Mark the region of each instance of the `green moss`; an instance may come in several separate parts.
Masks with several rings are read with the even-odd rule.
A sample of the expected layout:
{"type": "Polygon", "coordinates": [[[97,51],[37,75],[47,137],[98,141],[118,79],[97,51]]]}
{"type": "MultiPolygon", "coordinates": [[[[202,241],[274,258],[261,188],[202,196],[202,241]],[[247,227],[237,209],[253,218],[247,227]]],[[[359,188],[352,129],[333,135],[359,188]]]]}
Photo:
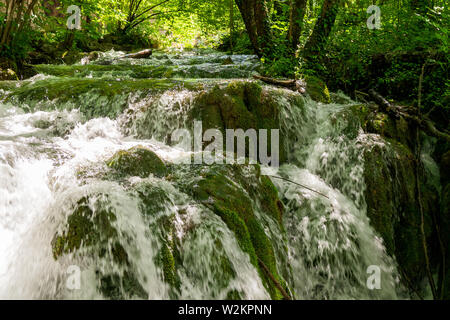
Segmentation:
{"type": "Polygon", "coordinates": [[[261,201],[264,208],[266,212],[270,213],[273,218],[278,222],[281,228],[283,228],[282,219],[284,208],[282,203],[278,197],[278,191],[270,179],[266,176],[261,176],[261,201]]]}
{"type": "Polygon", "coordinates": [[[175,88],[181,85],[195,90],[196,85],[196,81],[190,81],[182,82],[173,80],[151,79],[133,80],[135,79],[124,79],[120,81],[114,80],[79,78],[50,78],[34,82],[23,82],[21,87],[10,87],[11,92],[5,97],[7,102],[15,102],[21,104],[27,104],[30,108],[29,112],[44,108],[52,109],[57,108],[78,108],[88,119],[98,117],[106,117],[115,118],[123,112],[128,105],[128,96],[132,93],[140,93],[144,96],[150,92],[160,92],[175,88]],[[59,103],[44,103],[48,101],[56,101],[59,103]]]}
{"type": "Polygon", "coordinates": [[[324,82],[318,78],[313,76],[305,76],[305,81],[307,85],[306,90],[307,93],[313,100],[324,103],[331,103],[330,93],[329,92],[328,88],[324,82]]]}
{"type": "Polygon", "coordinates": [[[115,170],[119,175],[128,176],[138,176],[142,178],[148,177],[151,173],[158,177],[163,177],[167,174],[167,169],[163,161],[152,151],[141,146],[137,146],[127,151],[118,151],[113,157],[107,161],[107,165],[115,170]]]}
{"type": "MultiPolygon", "coordinates": [[[[225,136],[225,129],[241,129],[245,131],[249,129],[255,129],[259,137],[259,129],[268,129],[268,150],[271,150],[271,129],[280,129],[280,109],[279,104],[276,99],[276,93],[264,91],[260,85],[256,82],[242,81],[232,81],[224,87],[217,85],[211,89],[203,92],[198,96],[194,102],[194,107],[191,111],[191,118],[202,120],[204,131],[213,128],[222,130],[225,136]]],[[[284,147],[284,138],[281,134],[279,144],[280,148],[279,153],[281,163],[285,161],[287,157],[284,147]]]]}
{"type": "Polygon", "coordinates": [[[228,292],[225,300],[242,300],[242,294],[238,291],[234,289],[228,292]]]}
{"type": "MultiPolygon", "coordinates": [[[[366,189],[367,214],[374,229],[382,236],[388,253],[396,258],[403,272],[414,286],[419,288],[426,274],[425,269],[425,259],[423,251],[422,234],[420,229],[421,219],[416,193],[415,166],[415,158],[412,152],[405,144],[393,139],[387,139],[387,147],[375,145],[365,153],[365,165],[364,176],[367,188],[366,189]]],[[[433,215],[437,215],[439,208],[435,205],[438,201],[437,191],[430,185],[426,183],[425,171],[419,169],[419,176],[424,216],[424,228],[427,245],[430,249],[437,246],[433,242],[433,215]]]]}
{"type": "Polygon", "coordinates": [[[67,222],[68,228],[62,235],[56,235],[52,245],[54,258],[57,259],[64,254],[72,253],[84,246],[93,246],[112,238],[117,235],[117,233],[110,223],[116,220],[114,213],[108,210],[104,209],[100,202],[98,203],[99,209],[94,212],[90,207],[88,198],[82,198],[76,205],[73,213],[68,218],[67,222]]]}
{"type": "Polygon", "coordinates": [[[167,283],[170,287],[170,291],[169,293],[173,299],[176,299],[179,293],[181,285],[181,282],[176,269],[181,266],[182,263],[176,240],[174,221],[175,215],[162,215],[152,227],[156,229],[155,232],[159,234],[162,245],[156,257],[155,264],[160,266],[163,272],[163,281],[167,283]]]}
{"type": "Polygon", "coordinates": [[[164,281],[170,285],[171,286],[177,288],[179,288],[180,284],[180,281],[175,268],[175,260],[171,251],[168,245],[164,243],[162,248],[160,254],[161,263],[163,267],[163,271],[164,281]]]}
{"type": "Polygon", "coordinates": [[[261,260],[275,279],[284,285],[284,280],[279,276],[276,264],[276,260],[271,241],[267,236],[251,205],[252,202],[246,193],[232,182],[247,188],[247,192],[262,198],[267,197],[262,202],[263,212],[271,217],[281,225],[281,214],[276,189],[265,177],[260,180],[257,172],[251,181],[246,177],[238,166],[221,166],[203,174],[203,178],[187,188],[192,190],[194,197],[203,203],[207,204],[225,223],[229,229],[233,231],[242,250],[248,254],[251,262],[258,271],[261,278],[272,298],[281,299],[282,295],[260,265],[261,260]]]}
{"type": "Polygon", "coordinates": [[[96,271],[96,275],[99,280],[99,290],[106,298],[115,299],[125,299],[136,298],[147,299],[148,295],[139,282],[134,272],[130,263],[128,254],[125,249],[118,241],[118,233],[113,224],[116,219],[115,213],[110,209],[104,197],[100,196],[97,200],[91,202],[90,198],[84,197],[76,204],[73,213],[67,218],[67,225],[64,231],[60,234],[56,234],[52,243],[52,248],[55,261],[66,254],[86,254],[96,256],[99,258],[110,259],[110,265],[115,264],[125,269],[123,272],[116,272],[109,274],[102,271],[96,271]],[[84,251],[80,251],[83,247],[84,251]]]}

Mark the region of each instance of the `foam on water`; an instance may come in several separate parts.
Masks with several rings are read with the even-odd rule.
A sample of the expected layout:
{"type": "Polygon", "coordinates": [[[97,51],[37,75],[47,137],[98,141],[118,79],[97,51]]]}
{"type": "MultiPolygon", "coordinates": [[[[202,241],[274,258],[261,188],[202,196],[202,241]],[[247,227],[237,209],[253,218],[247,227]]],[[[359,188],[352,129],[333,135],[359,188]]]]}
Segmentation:
{"type": "MultiPolygon", "coordinates": [[[[191,154],[169,146],[167,136],[176,129],[186,127],[193,100],[198,93],[185,89],[171,90],[152,94],[120,97],[128,106],[118,118],[87,117],[76,109],[58,106],[57,111],[39,111],[31,113],[22,112],[23,105],[0,104],[0,266],[0,298],[51,299],[105,299],[99,291],[97,274],[132,274],[148,294],[148,299],[169,299],[175,297],[163,279],[163,269],[154,261],[162,246],[160,220],[163,216],[174,216],[175,236],[181,247],[180,290],[177,299],[225,299],[231,290],[236,290],[248,299],[266,299],[270,297],[248,255],[242,251],[234,234],[221,219],[208,208],[181,191],[171,181],[151,176],[145,179],[133,177],[124,182],[98,179],[98,173],[107,170],[104,164],[115,152],[141,145],[153,150],[159,157],[172,164],[191,154]],[[79,200],[87,197],[91,209],[98,210],[103,206],[114,212],[117,220],[112,223],[118,234],[118,240],[129,256],[129,264],[125,267],[93,254],[68,254],[55,261],[51,245],[56,233],[61,232],[79,200]],[[154,217],[143,214],[142,203],[134,190],[141,185],[150,185],[163,191],[166,197],[160,204],[162,208],[154,217]],[[67,270],[72,264],[81,267],[81,290],[69,291],[66,286],[67,270]],[[220,269],[224,257],[236,274],[232,279],[223,279],[220,269]],[[91,171],[87,178],[80,180],[80,172],[91,171]]],[[[395,261],[386,254],[382,241],[371,228],[366,213],[364,175],[363,150],[380,141],[362,132],[356,116],[351,113],[350,105],[321,105],[288,90],[276,90],[277,101],[281,111],[282,134],[288,137],[286,144],[290,161],[278,169],[264,168],[264,172],[283,177],[291,182],[273,178],[286,209],[283,221],[286,235],[280,234],[274,222],[261,213],[256,202],[252,204],[274,246],[279,270],[284,259],[290,267],[284,276],[294,296],[299,299],[397,299],[398,282],[395,261]],[[373,264],[382,270],[382,290],[369,291],[366,286],[367,268],[373,264]],[[288,256],[283,258],[283,251],[287,246],[288,256]],[[316,192],[301,187],[295,183],[307,186],[316,192]]],[[[169,61],[181,69],[195,67],[218,70],[217,63],[208,63],[212,60],[222,61],[225,57],[218,55],[200,55],[192,54],[175,56],[156,54],[150,59],[139,61],[117,59],[113,63],[132,64],[163,64],[169,61]]],[[[245,70],[254,71],[254,56],[232,56],[233,62],[245,70]]],[[[88,92],[85,97],[93,107],[107,103],[96,93],[88,92]]],[[[119,52],[108,52],[101,59],[113,59],[124,55],[119,52]]],[[[46,77],[34,77],[33,82],[45,81],[46,77]]],[[[436,170],[429,160],[429,170],[436,170]]]]}

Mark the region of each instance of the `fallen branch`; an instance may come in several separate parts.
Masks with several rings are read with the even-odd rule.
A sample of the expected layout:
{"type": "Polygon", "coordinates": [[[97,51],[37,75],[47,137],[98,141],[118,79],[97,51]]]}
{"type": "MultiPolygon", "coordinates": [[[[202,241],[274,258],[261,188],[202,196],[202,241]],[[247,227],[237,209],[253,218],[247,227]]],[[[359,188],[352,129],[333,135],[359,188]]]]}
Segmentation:
{"type": "Polygon", "coordinates": [[[152,55],[152,51],[151,49],[147,49],[136,53],[128,54],[120,58],[125,58],[140,59],[144,59],[149,57],[152,55]]]}
{"type": "Polygon", "coordinates": [[[300,92],[302,94],[306,92],[306,83],[301,80],[283,80],[266,77],[257,75],[252,76],[258,80],[260,80],[266,83],[270,84],[287,88],[291,90],[300,92]]]}
{"type": "Polygon", "coordinates": [[[393,106],[383,97],[373,89],[370,89],[368,93],[369,93],[369,95],[373,100],[376,103],[381,107],[383,111],[394,117],[394,118],[399,119],[400,117],[398,110],[393,106]]]}
{"type": "Polygon", "coordinates": [[[267,267],[262,261],[262,260],[258,258],[258,262],[267,275],[273,282],[277,288],[286,300],[292,300],[291,298],[281,285],[275,278],[267,267]]]}
{"type": "Polygon", "coordinates": [[[269,175],[268,177],[270,177],[280,179],[297,185],[308,190],[320,195],[328,199],[329,199],[329,197],[315,190],[303,185],[290,180],[289,179],[277,176],[273,176],[269,175]]]}
{"type": "Polygon", "coordinates": [[[424,116],[421,118],[415,115],[408,113],[397,106],[391,104],[387,100],[374,90],[370,88],[369,93],[370,97],[381,107],[382,111],[386,112],[388,115],[392,116],[396,119],[402,117],[414,123],[422,129],[426,133],[431,136],[450,142],[450,135],[445,132],[441,131],[436,128],[431,120],[424,116]]]}

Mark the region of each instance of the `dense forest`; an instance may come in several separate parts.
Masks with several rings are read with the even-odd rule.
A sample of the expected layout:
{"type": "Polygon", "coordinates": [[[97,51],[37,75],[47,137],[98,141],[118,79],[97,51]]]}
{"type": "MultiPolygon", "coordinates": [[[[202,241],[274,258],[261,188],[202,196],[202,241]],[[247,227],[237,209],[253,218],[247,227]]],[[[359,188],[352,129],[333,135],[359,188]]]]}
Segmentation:
{"type": "Polygon", "coordinates": [[[26,76],[25,64],[73,62],[81,52],[104,51],[112,48],[130,51],[146,47],[159,48],[175,47],[182,48],[213,48],[241,53],[255,52],[264,62],[264,73],[274,77],[298,78],[310,74],[319,75],[334,91],[341,90],[353,96],[359,91],[364,92],[372,88],[392,99],[417,103],[419,77],[424,66],[423,105],[427,111],[435,107],[434,111],[439,112],[448,105],[448,50],[449,10],[446,1],[325,1],[183,1],[179,0],[157,1],[12,1],[1,2],[2,17],[0,50],[2,77],[8,77],[8,70],[14,71],[19,78],[26,76]],[[70,5],[81,6],[81,30],[71,30],[66,27],[70,14],[65,12],[70,5]],[[379,28],[375,24],[376,10],[366,10],[372,5],[382,6],[379,15],[379,28]]]}
{"type": "MultiPolygon", "coordinates": [[[[449,2],[445,0],[15,0],[0,0],[0,171],[2,199],[0,207],[0,252],[16,257],[0,265],[0,298],[221,299],[450,299],[450,157],[449,2]],[[257,165],[190,165],[188,171],[180,164],[171,134],[182,127],[195,132],[197,121],[202,121],[201,136],[209,129],[219,130],[204,141],[193,140],[194,149],[229,129],[255,130],[254,140],[262,138],[261,130],[279,130],[280,146],[277,169],[264,176],[262,157],[257,165]],[[69,294],[59,281],[67,265],[83,265],[89,289],[69,294]],[[367,290],[366,282],[368,266],[381,268],[381,288],[367,290]],[[11,265],[29,265],[31,259],[43,262],[31,271],[11,265]],[[1,276],[9,268],[15,269],[11,276],[1,276]],[[9,250],[8,242],[21,247],[9,250]],[[41,277],[45,269],[53,276],[41,277]],[[27,258],[13,252],[27,252],[27,258]]],[[[276,145],[273,131],[269,147],[276,145]]],[[[251,158],[251,149],[243,155],[251,158]]]]}

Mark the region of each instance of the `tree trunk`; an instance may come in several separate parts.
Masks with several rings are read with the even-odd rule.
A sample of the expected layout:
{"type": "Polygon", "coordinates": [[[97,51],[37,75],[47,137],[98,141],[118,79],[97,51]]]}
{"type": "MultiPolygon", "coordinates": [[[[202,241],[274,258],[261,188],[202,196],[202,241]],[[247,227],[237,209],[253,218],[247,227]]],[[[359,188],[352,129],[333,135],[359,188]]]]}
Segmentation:
{"type": "Polygon", "coordinates": [[[303,54],[304,58],[308,58],[312,56],[317,55],[322,51],[325,46],[332,29],[334,25],[341,1],[342,0],[324,0],[321,11],[320,15],[315,25],[313,32],[305,46],[303,54]]]}
{"type": "Polygon", "coordinates": [[[303,24],[303,22],[306,11],[307,0],[291,0],[290,24],[289,29],[288,38],[292,48],[296,50],[299,43],[299,39],[301,35],[303,24]]]}
{"type": "Polygon", "coordinates": [[[234,24],[234,0],[229,0],[230,2],[230,26],[229,24],[230,32],[230,51],[232,55],[233,53],[233,42],[234,24]]]}
{"type": "Polygon", "coordinates": [[[15,5],[17,3],[13,0],[9,0],[7,3],[6,12],[6,22],[3,28],[2,33],[2,37],[0,41],[0,45],[2,46],[6,44],[9,37],[11,26],[13,21],[15,5]]]}
{"type": "Polygon", "coordinates": [[[256,54],[261,57],[267,51],[266,49],[271,47],[271,43],[272,43],[270,27],[268,16],[267,4],[266,0],[235,0],[243,19],[253,48],[256,54]]]}

